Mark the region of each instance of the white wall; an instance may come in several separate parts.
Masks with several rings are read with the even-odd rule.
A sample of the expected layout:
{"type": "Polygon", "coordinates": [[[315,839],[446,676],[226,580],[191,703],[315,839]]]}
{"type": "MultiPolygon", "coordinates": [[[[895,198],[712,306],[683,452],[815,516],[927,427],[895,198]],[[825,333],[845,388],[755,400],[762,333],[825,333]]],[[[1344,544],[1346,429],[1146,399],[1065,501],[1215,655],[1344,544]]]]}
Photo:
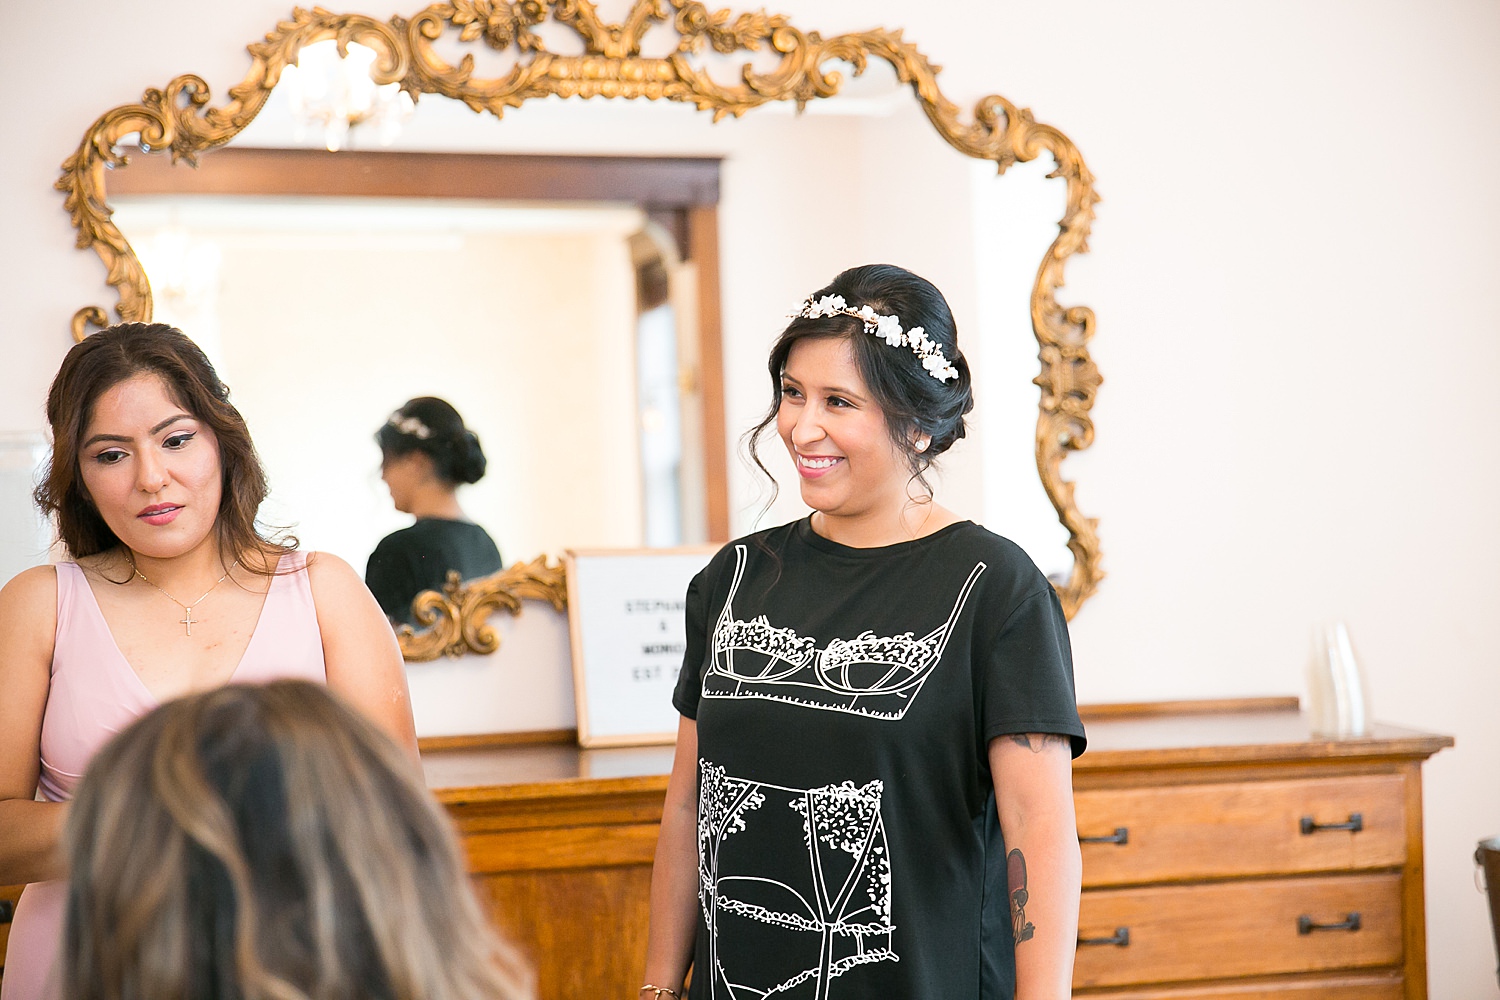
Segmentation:
{"type": "MultiPolygon", "coordinates": [[[[1069,463],[1085,512],[1099,516],[1109,579],[1074,624],[1080,695],[1091,701],[1298,692],[1313,620],[1344,616],[1365,659],[1378,717],[1458,736],[1426,769],[1430,963],[1435,998],[1493,997],[1497,988],[1484,899],[1474,891],[1468,858],[1478,837],[1499,833],[1500,629],[1495,578],[1500,542],[1491,520],[1500,478],[1496,273],[1500,273],[1500,59],[1500,6],[1464,0],[1319,0],[967,3],[958,22],[947,5],[871,0],[785,0],[772,6],[825,33],[895,24],[943,66],[946,92],[962,105],[997,90],[1067,132],[1083,151],[1104,196],[1090,254],[1073,265],[1063,297],[1098,311],[1097,359],[1106,379],[1096,409],[1097,445],[1069,463]]],[[[64,20],[42,5],[7,4],[0,15],[1,133],[10,138],[0,186],[0,295],[8,306],[0,387],[0,432],[35,430],[46,383],[67,345],[66,318],[83,301],[102,301],[98,261],[72,249],[72,231],[49,184],[91,117],[182,71],[202,73],[219,96],[245,69],[244,47],[290,10],[278,0],[129,0],[64,20]]],[[[730,369],[731,416],[741,415],[762,377],[757,367],[730,369]]],[[[381,2],[367,13],[414,11],[381,2]]]]}

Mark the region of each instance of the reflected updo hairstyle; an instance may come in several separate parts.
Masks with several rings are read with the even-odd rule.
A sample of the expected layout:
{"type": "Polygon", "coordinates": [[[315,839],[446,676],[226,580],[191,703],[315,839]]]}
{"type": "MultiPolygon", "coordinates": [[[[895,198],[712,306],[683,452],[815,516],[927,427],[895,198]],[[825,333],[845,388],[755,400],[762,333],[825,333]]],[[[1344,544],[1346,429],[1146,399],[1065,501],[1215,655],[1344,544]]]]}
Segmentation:
{"type": "Polygon", "coordinates": [[[945,297],[931,282],[897,265],[869,264],[844,270],[831,283],[809,296],[814,302],[826,296],[841,296],[851,310],[867,305],[880,314],[897,316],[903,331],[921,327],[958,373],[958,378],[941,381],[925,370],[919,357],[906,347],[891,347],[880,337],[866,332],[862,319],[841,314],[815,318],[795,317],[774,343],[768,361],[773,397],[766,415],[748,434],[752,459],[769,476],[755,448],[765,429],[774,426],[781,400],[782,378],[793,344],[805,338],[842,338],[849,341],[861,377],[884,414],[891,439],[907,462],[913,479],[928,488],[924,475],[935,459],[966,434],[964,416],[973,409],[971,371],[957,344],[955,322],[945,297]],[[916,450],[912,431],[931,438],[925,450],[916,450]]]}
{"type": "Polygon", "coordinates": [[[432,459],[436,475],[446,483],[452,485],[476,483],[485,474],[487,462],[477,435],[466,427],[458,411],[445,400],[435,397],[416,397],[395,411],[375,436],[385,458],[397,458],[418,450],[432,459]]]}
{"type": "Polygon", "coordinates": [[[63,838],[70,869],[59,995],[75,1000],[132,1000],[136,998],[217,998],[221,1000],[520,1000],[531,995],[530,977],[514,952],[493,935],[474,896],[452,825],[401,748],[321,685],[284,679],[262,685],[230,685],[170,701],[131,724],[98,752],[79,786],[63,838]]]}

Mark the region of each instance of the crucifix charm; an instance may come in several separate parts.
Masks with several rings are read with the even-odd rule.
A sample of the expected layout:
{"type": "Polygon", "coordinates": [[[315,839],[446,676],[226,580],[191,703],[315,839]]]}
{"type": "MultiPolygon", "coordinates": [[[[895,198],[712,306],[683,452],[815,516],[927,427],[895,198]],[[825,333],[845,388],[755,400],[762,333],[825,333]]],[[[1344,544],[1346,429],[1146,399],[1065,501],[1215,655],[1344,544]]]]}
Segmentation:
{"type": "MultiPolygon", "coordinates": [[[[192,616],[193,607],[209,596],[234,570],[240,564],[237,559],[216,583],[190,605],[182,602],[148,578],[135,566],[135,576],[139,577],[150,586],[184,609],[185,617],[178,622],[186,627],[186,636],[191,637],[191,626],[196,622],[201,624],[201,620],[195,620],[192,616]]],[[[134,559],[132,554],[131,562],[134,567],[134,559]]]]}

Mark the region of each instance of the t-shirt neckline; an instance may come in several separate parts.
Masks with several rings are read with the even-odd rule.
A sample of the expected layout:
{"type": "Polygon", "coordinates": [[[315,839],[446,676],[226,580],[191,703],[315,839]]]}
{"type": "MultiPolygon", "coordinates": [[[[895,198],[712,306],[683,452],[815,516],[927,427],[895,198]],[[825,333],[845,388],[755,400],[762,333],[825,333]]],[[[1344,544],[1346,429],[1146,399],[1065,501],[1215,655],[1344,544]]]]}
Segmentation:
{"type": "Polygon", "coordinates": [[[960,520],[926,535],[881,546],[869,547],[858,547],[846,545],[820,535],[812,527],[810,514],[796,522],[795,535],[799,540],[819,550],[855,559],[867,559],[899,554],[932,544],[954,532],[975,525],[971,520],[960,520]]]}

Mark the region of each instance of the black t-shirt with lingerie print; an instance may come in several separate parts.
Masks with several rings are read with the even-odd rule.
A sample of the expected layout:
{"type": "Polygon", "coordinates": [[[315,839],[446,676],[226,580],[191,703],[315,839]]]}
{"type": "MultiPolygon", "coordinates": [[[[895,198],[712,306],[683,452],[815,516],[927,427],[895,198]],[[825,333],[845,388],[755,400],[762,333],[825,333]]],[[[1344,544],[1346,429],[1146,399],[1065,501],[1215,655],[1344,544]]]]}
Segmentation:
{"type": "Polygon", "coordinates": [[[847,547],[818,536],[805,519],[728,544],[693,581],[687,595],[687,651],[673,700],[680,713],[696,720],[699,752],[699,924],[690,997],[695,1000],[767,995],[812,1000],[1007,998],[1013,995],[1014,961],[1005,861],[987,756],[987,743],[999,735],[1036,732],[1069,735],[1075,757],[1084,750],[1084,730],[1077,714],[1066,621],[1052,587],[1018,545],[967,521],[919,539],[869,550],[847,547]]]}

